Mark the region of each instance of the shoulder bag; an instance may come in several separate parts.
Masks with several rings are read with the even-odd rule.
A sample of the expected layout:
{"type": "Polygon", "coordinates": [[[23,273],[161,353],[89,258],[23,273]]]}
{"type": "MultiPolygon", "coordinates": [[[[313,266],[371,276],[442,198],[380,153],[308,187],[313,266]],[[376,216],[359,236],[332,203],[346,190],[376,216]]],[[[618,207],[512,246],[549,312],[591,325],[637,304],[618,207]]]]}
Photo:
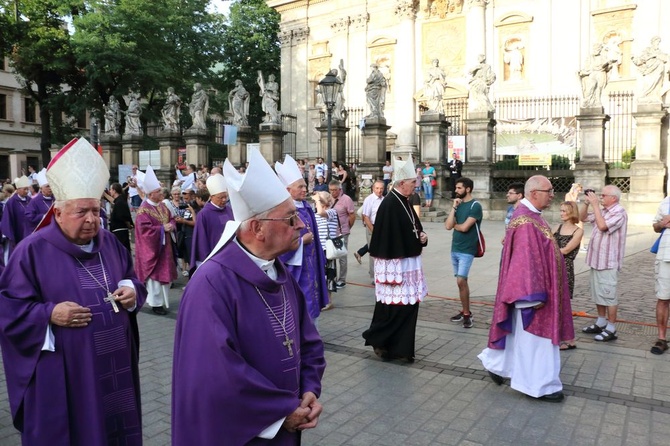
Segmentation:
{"type": "MultiPolygon", "coordinates": [[[[663,228],[659,236],[650,249],[650,252],[656,254],[658,253],[658,251],[660,244],[661,239],[665,230],[665,228],[663,228]]],[[[669,204],[669,215],[670,213],[670,202],[669,204]]]]}
{"type": "MultiPolygon", "coordinates": [[[[485,239],[481,231],[477,222],[475,222],[475,225],[478,239],[477,250],[475,257],[483,257],[486,249],[485,239]]],[[[479,203],[476,201],[474,201],[473,205],[474,207],[474,203],[479,203]]]]}
{"type": "MultiPolygon", "coordinates": [[[[325,243],[326,257],[329,261],[330,260],[341,258],[347,256],[348,252],[346,247],[344,241],[343,235],[331,238],[330,235],[330,230],[327,231],[328,236],[325,243]]],[[[338,221],[338,225],[340,228],[341,233],[341,225],[339,219],[339,215],[336,214],[338,221]]]]}

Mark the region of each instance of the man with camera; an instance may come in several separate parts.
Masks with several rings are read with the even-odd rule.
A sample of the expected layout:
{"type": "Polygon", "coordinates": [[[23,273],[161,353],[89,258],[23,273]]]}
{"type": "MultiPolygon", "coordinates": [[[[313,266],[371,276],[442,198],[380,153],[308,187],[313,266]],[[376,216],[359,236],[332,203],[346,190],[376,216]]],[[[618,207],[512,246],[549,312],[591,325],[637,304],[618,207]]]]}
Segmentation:
{"type": "Polygon", "coordinates": [[[591,269],[590,273],[591,295],[597,309],[598,317],[595,323],[583,328],[581,332],[595,335],[594,340],[601,342],[607,342],[617,339],[615,324],[618,310],[617,288],[618,276],[622,266],[626,240],[627,224],[627,213],[620,204],[621,190],[612,184],[604,187],[598,196],[593,189],[585,189],[585,205],[580,207],[580,221],[592,223],[593,229],[586,256],[586,263],[591,269]],[[589,212],[589,205],[593,209],[589,212]]]}

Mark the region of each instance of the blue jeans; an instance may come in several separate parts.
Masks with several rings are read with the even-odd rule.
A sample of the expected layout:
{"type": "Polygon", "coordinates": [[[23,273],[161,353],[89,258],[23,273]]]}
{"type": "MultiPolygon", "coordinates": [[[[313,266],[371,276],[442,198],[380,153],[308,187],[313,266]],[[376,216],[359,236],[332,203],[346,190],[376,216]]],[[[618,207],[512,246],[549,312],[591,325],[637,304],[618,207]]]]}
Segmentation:
{"type": "Polygon", "coordinates": [[[452,264],[454,272],[454,277],[460,277],[466,279],[468,278],[469,271],[474,259],[474,255],[456,252],[451,253],[452,264]]]}
{"type": "Polygon", "coordinates": [[[433,188],[430,182],[422,181],[422,185],[424,193],[424,198],[427,200],[432,200],[433,196],[433,188]]]}

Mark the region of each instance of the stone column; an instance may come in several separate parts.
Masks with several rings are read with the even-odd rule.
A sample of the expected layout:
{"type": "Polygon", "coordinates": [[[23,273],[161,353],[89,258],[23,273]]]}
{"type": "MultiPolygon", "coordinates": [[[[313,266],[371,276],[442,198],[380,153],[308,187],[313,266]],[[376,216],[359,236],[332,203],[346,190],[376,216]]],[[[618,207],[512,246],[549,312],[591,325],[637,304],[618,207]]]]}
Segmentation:
{"type": "MultiPolygon", "coordinates": [[[[118,134],[107,134],[103,133],[100,137],[100,141],[103,151],[102,155],[110,171],[111,178],[118,178],[118,165],[122,163],[122,153],[121,136],[118,134]]],[[[124,182],[120,181],[118,182],[122,183],[124,182]]]]}
{"type": "Polygon", "coordinates": [[[357,175],[360,186],[358,199],[360,204],[371,192],[371,187],[375,179],[379,179],[383,178],[382,168],[385,163],[386,157],[386,150],[387,132],[391,127],[386,124],[386,119],[382,118],[376,119],[368,118],[361,137],[361,145],[360,162],[357,168],[357,175]]]}
{"type": "Polygon", "coordinates": [[[432,113],[428,112],[421,115],[420,120],[417,122],[420,128],[421,161],[429,161],[436,171],[437,186],[433,189],[441,194],[446,189],[445,172],[447,172],[446,160],[447,130],[450,124],[446,119],[444,115],[440,113],[432,113]]]}
{"type": "Polygon", "coordinates": [[[395,14],[399,20],[399,24],[397,28],[397,46],[395,51],[396,57],[394,63],[394,85],[399,86],[393,93],[395,97],[396,124],[393,131],[397,133],[397,150],[399,154],[416,153],[417,149],[415,120],[416,122],[414,94],[417,90],[416,86],[415,71],[407,66],[413,66],[416,59],[415,24],[417,2],[410,0],[396,0],[395,14]]]}
{"type": "Polygon", "coordinates": [[[283,161],[283,155],[282,151],[283,147],[283,139],[284,133],[281,124],[271,123],[262,123],[259,127],[259,135],[260,151],[264,158],[272,165],[276,161],[283,161]]]}
{"type": "Polygon", "coordinates": [[[468,117],[465,121],[468,130],[466,138],[466,158],[463,168],[462,175],[473,180],[474,184],[473,197],[480,199],[489,199],[493,191],[492,176],[491,178],[493,155],[493,142],[494,128],[497,122],[493,118],[495,112],[469,112],[468,117]]]}
{"type": "Polygon", "coordinates": [[[485,13],[487,0],[470,0],[466,17],[466,27],[467,31],[466,48],[466,66],[470,67],[477,64],[477,57],[481,54],[486,54],[486,44],[485,40],[486,34],[486,18],[485,13]]]}
{"type": "Polygon", "coordinates": [[[123,164],[127,164],[130,165],[135,164],[139,164],[139,152],[142,147],[143,139],[142,135],[123,135],[121,144],[122,146],[122,156],[123,164]]]}
{"type": "MultiPolygon", "coordinates": [[[[332,161],[339,161],[346,162],[346,135],[349,130],[344,120],[337,120],[333,119],[331,132],[332,136],[332,161]]],[[[316,128],[320,133],[321,142],[320,143],[324,161],[327,159],[328,135],[328,131],[327,120],[321,122],[321,126],[316,128]]],[[[330,174],[330,170],[332,166],[328,166],[330,174]]]]}
{"type": "Polygon", "coordinates": [[[247,144],[251,142],[251,128],[248,126],[239,126],[237,133],[237,143],[228,145],[228,159],[235,167],[243,166],[247,161],[247,144]]]}
{"type": "Polygon", "coordinates": [[[171,131],[160,131],[158,134],[157,139],[159,143],[160,155],[160,165],[161,169],[173,170],[178,158],[178,149],[183,143],[182,137],[179,132],[171,131]]]}
{"type": "MultiPolygon", "coordinates": [[[[184,134],[184,138],[186,145],[186,164],[195,164],[197,167],[203,164],[208,165],[208,153],[207,144],[208,140],[207,135],[207,131],[203,129],[189,129],[184,134]]],[[[175,160],[177,155],[175,150],[175,160]]],[[[161,160],[163,158],[161,153],[161,160]]]]}
{"type": "Polygon", "coordinates": [[[603,160],[605,139],[604,141],[605,124],[610,118],[604,111],[602,107],[580,108],[581,114],[576,116],[580,126],[581,145],[580,154],[580,161],[576,163],[574,174],[575,176],[575,181],[581,183],[584,189],[590,188],[599,191],[605,186],[606,172],[606,164],[603,160]]]}
{"type": "MultiPolygon", "coordinates": [[[[9,169],[12,181],[16,178],[21,176],[21,168],[27,164],[27,155],[25,151],[20,149],[14,149],[9,151],[9,163],[10,169],[9,169]]],[[[54,146],[52,146],[51,153],[53,158],[58,151],[57,149],[54,153],[54,146]]]]}
{"type": "Polygon", "coordinates": [[[667,113],[660,104],[638,104],[637,112],[632,114],[636,121],[636,150],[635,159],[631,165],[631,181],[627,209],[631,223],[645,225],[649,223],[655,215],[659,204],[664,197],[664,179],[666,172],[666,168],[660,158],[661,137],[667,113]]]}

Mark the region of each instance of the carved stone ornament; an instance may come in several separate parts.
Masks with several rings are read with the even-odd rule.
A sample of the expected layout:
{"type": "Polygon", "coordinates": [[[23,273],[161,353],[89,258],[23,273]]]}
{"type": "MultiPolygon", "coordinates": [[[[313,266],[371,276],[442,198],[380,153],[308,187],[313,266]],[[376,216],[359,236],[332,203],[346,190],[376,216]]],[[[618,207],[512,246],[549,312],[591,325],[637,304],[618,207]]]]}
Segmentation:
{"type": "Polygon", "coordinates": [[[309,28],[307,27],[300,27],[302,28],[297,28],[293,29],[293,34],[292,32],[293,39],[293,43],[296,44],[304,43],[309,35],[309,28]]]}
{"type": "Polygon", "coordinates": [[[350,26],[356,29],[365,28],[365,27],[369,20],[369,14],[367,13],[363,13],[365,14],[361,14],[354,16],[350,17],[350,26]]]}
{"type": "Polygon", "coordinates": [[[348,17],[342,17],[333,21],[330,25],[331,30],[333,34],[341,33],[342,32],[346,32],[349,26],[350,22],[350,18],[348,17]]]}
{"type": "Polygon", "coordinates": [[[281,46],[283,46],[290,45],[292,36],[292,31],[289,29],[281,29],[279,33],[278,32],[278,36],[281,46]]]}
{"type": "Polygon", "coordinates": [[[398,18],[403,19],[414,19],[416,15],[417,10],[418,2],[414,0],[396,0],[395,14],[398,18]]]}
{"type": "Polygon", "coordinates": [[[468,0],[468,3],[469,7],[485,7],[489,2],[489,0],[468,0]]]}

